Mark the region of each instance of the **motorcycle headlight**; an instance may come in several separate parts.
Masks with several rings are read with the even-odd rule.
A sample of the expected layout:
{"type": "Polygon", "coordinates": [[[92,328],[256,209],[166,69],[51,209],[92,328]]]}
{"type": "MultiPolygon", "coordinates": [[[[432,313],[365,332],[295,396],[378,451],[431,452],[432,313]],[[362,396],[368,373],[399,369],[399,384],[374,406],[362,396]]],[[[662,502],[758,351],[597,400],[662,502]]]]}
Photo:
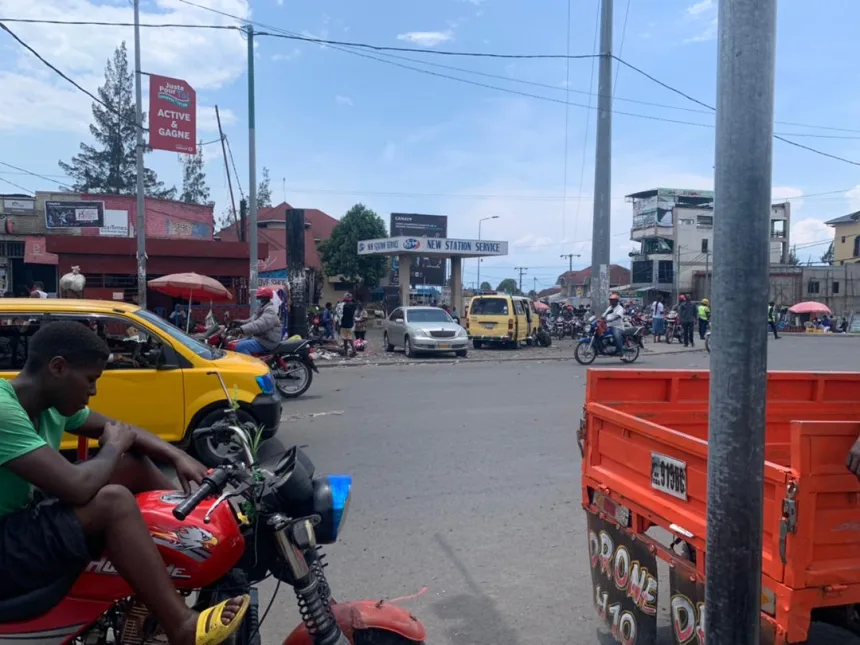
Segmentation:
{"type": "Polygon", "coordinates": [[[313,483],[314,493],[314,513],[320,516],[321,520],[315,530],[317,542],[321,544],[335,543],[344,526],[350,502],[352,478],[350,475],[328,475],[314,479],[313,483]]]}

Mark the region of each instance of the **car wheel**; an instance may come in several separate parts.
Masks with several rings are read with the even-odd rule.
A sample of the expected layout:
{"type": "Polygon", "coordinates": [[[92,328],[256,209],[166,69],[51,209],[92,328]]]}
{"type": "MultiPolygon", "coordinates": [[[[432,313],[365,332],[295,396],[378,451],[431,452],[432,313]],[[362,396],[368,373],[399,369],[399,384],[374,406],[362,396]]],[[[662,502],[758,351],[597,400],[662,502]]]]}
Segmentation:
{"type": "MultiPolygon", "coordinates": [[[[226,458],[240,449],[233,443],[222,443],[211,437],[193,440],[190,450],[200,462],[209,467],[214,468],[223,464],[226,458]]],[[[220,409],[211,412],[203,417],[194,428],[210,427],[223,420],[226,410],[220,409]]],[[[256,419],[247,411],[240,408],[236,412],[239,422],[244,425],[249,422],[256,426],[256,419]]]]}
{"type": "Polygon", "coordinates": [[[483,341],[477,340],[473,340],[473,348],[476,349],[481,349],[483,346],[483,341]]]}
{"type": "Polygon", "coordinates": [[[407,358],[415,358],[415,352],[411,344],[410,338],[407,336],[404,340],[404,353],[407,358]]]}
{"type": "Polygon", "coordinates": [[[389,337],[387,332],[388,331],[384,332],[383,340],[383,344],[386,352],[393,352],[394,350],[394,345],[392,345],[389,341],[389,337]]]}
{"type": "Polygon", "coordinates": [[[466,358],[467,356],[467,350],[460,350],[455,352],[456,356],[460,358],[466,358]]]}

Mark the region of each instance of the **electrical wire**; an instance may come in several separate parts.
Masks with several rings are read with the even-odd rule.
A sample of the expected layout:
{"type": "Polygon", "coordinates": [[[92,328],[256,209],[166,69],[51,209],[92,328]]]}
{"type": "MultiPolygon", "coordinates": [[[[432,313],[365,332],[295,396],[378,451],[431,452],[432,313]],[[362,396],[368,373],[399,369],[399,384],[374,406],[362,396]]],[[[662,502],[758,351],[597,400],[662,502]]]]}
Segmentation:
{"type": "MultiPolygon", "coordinates": [[[[716,112],[716,108],[658,79],[652,75],[618,57],[615,58],[620,63],[642,75],[664,88],[685,98],[690,101],[716,112]]],[[[785,138],[785,136],[807,136],[802,134],[788,133],[772,133],[774,138],[792,146],[826,157],[856,166],[860,166],[860,162],[855,161],[836,155],[813,148],[785,138]]],[[[812,135],[823,137],[824,135],[812,135]]]]}
{"type": "Polygon", "coordinates": [[[245,198],[234,159],[228,136],[224,134],[224,138],[226,145],[227,149],[229,158],[236,178],[237,187],[240,193],[240,197],[243,201],[245,198]]]}
{"type": "Polygon", "coordinates": [[[27,175],[33,176],[50,182],[58,184],[60,186],[70,190],[73,190],[71,186],[62,183],[48,177],[48,176],[33,172],[6,162],[0,161],[0,165],[4,166],[23,173],[27,175]]]}
{"type": "Polygon", "coordinates": [[[95,95],[84,88],[71,78],[51,63],[13,32],[4,24],[0,21],[0,29],[6,31],[9,35],[38,59],[46,66],[77,89],[91,98],[97,103],[101,105],[111,113],[131,124],[136,128],[141,127],[138,123],[125,119],[122,115],[100,99],[95,95]]]}
{"type": "MultiPolygon", "coordinates": [[[[562,204],[562,241],[566,236],[567,201],[568,185],[569,143],[569,117],[570,107],[569,103],[570,69],[570,58],[565,60],[565,95],[566,101],[564,109],[564,133],[563,156],[563,194],[564,198],[562,204]]],[[[566,29],[566,53],[569,54],[571,45],[571,16],[572,0],[567,0],[566,29]]],[[[563,242],[561,246],[561,252],[565,251],[563,242]]],[[[592,58],[592,69],[593,71],[594,60],[592,58]]]]}
{"type": "Polygon", "coordinates": [[[19,185],[0,176],[0,181],[10,185],[18,189],[25,191],[26,194],[33,196],[35,192],[31,190],[19,185]]]}
{"type": "MultiPolygon", "coordinates": [[[[133,27],[136,25],[132,22],[104,21],[90,21],[43,19],[11,18],[2,17],[0,21],[12,23],[81,26],[126,27],[133,27]]],[[[233,25],[191,24],[162,23],[140,23],[138,26],[142,28],[173,28],[196,29],[223,30],[241,30],[241,27],[233,25]]]]}
{"type": "MultiPolygon", "coordinates": [[[[626,34],[630,10],[631,0],[627,0],[621,36],[617,57],[619,57],[623,54],[623,50],[626,34]]],[[[613,91],[612,89],[613,100],[617,88],[617,84],[620,71],[620,63],[616,65],[616,71],[613,83],[613,91]]]]}

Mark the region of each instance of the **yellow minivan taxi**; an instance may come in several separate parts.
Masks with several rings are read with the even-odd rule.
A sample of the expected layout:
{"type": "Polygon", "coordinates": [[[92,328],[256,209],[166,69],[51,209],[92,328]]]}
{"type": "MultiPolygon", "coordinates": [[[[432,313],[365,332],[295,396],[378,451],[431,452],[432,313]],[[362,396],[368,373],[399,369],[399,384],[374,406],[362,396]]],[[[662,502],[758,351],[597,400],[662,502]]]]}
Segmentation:
{"type": "Polygon", "coordinates": [[[466,328],[475,349],[479,349],[486,344],[493,344],[516,347],[522,342],[532,345],[539,322],[537,314],[528,298],[500,293],[483,293],[472,298],[467,313],[466,328]]]}
{"type": "MultiPolygon", "coordinates": [[[[221,418],[228,403],[215,372],[220,374],[228,390],[240,405],[237,414],[242,422],[252,421],[263,428],[263,438],[270,438],[277,430],[281,414],[281,398],[276,392],[269,368],[259,359],[218,349],[197,341],[153,313],[136,305],[109,301],[31,298],[27,299],[0,299],[0,378],[11,379],[20,371],[26,359],[29,340],[41,325],[54,321],[79,321],[104,338],[112,352],[105,370],[97,385],[97,395],[90,400],[90,407],[108,417],[144,428],[167,441],[192,450],[206,465],[218,465],[228,449],[210,438],[191,441],[191,431],[198,427],[210,426],[221,418]]],[[[65,435],[60,449],[71,450],[77,446],[76,437],[65,435]]]]}

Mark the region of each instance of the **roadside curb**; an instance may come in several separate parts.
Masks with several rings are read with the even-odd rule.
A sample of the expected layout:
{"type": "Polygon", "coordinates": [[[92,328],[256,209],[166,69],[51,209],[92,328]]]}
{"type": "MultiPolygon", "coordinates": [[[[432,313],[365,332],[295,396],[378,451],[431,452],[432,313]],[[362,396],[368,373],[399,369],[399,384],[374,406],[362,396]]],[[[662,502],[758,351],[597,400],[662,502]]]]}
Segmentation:
{"type": "MultiPolygon", "coordinates": [[[[575,361],[575,357],[571,356],[528,356],[512,358],[487,358],[443,359],[423,360],[419,359],[403,361],[382,360],[368,362],[346,361],[334,363],[318,362],[316,367],[323,369],[368,367],[381,367],[425,365],[450,365],[484,363],[506,363],[529,362],[558,362],[575,361]]],[[[681,348],[658,352],[646,349],[642,352],[643,356],[648,357],[686,353],[705,352],[705,348],[681,348]]]]}

